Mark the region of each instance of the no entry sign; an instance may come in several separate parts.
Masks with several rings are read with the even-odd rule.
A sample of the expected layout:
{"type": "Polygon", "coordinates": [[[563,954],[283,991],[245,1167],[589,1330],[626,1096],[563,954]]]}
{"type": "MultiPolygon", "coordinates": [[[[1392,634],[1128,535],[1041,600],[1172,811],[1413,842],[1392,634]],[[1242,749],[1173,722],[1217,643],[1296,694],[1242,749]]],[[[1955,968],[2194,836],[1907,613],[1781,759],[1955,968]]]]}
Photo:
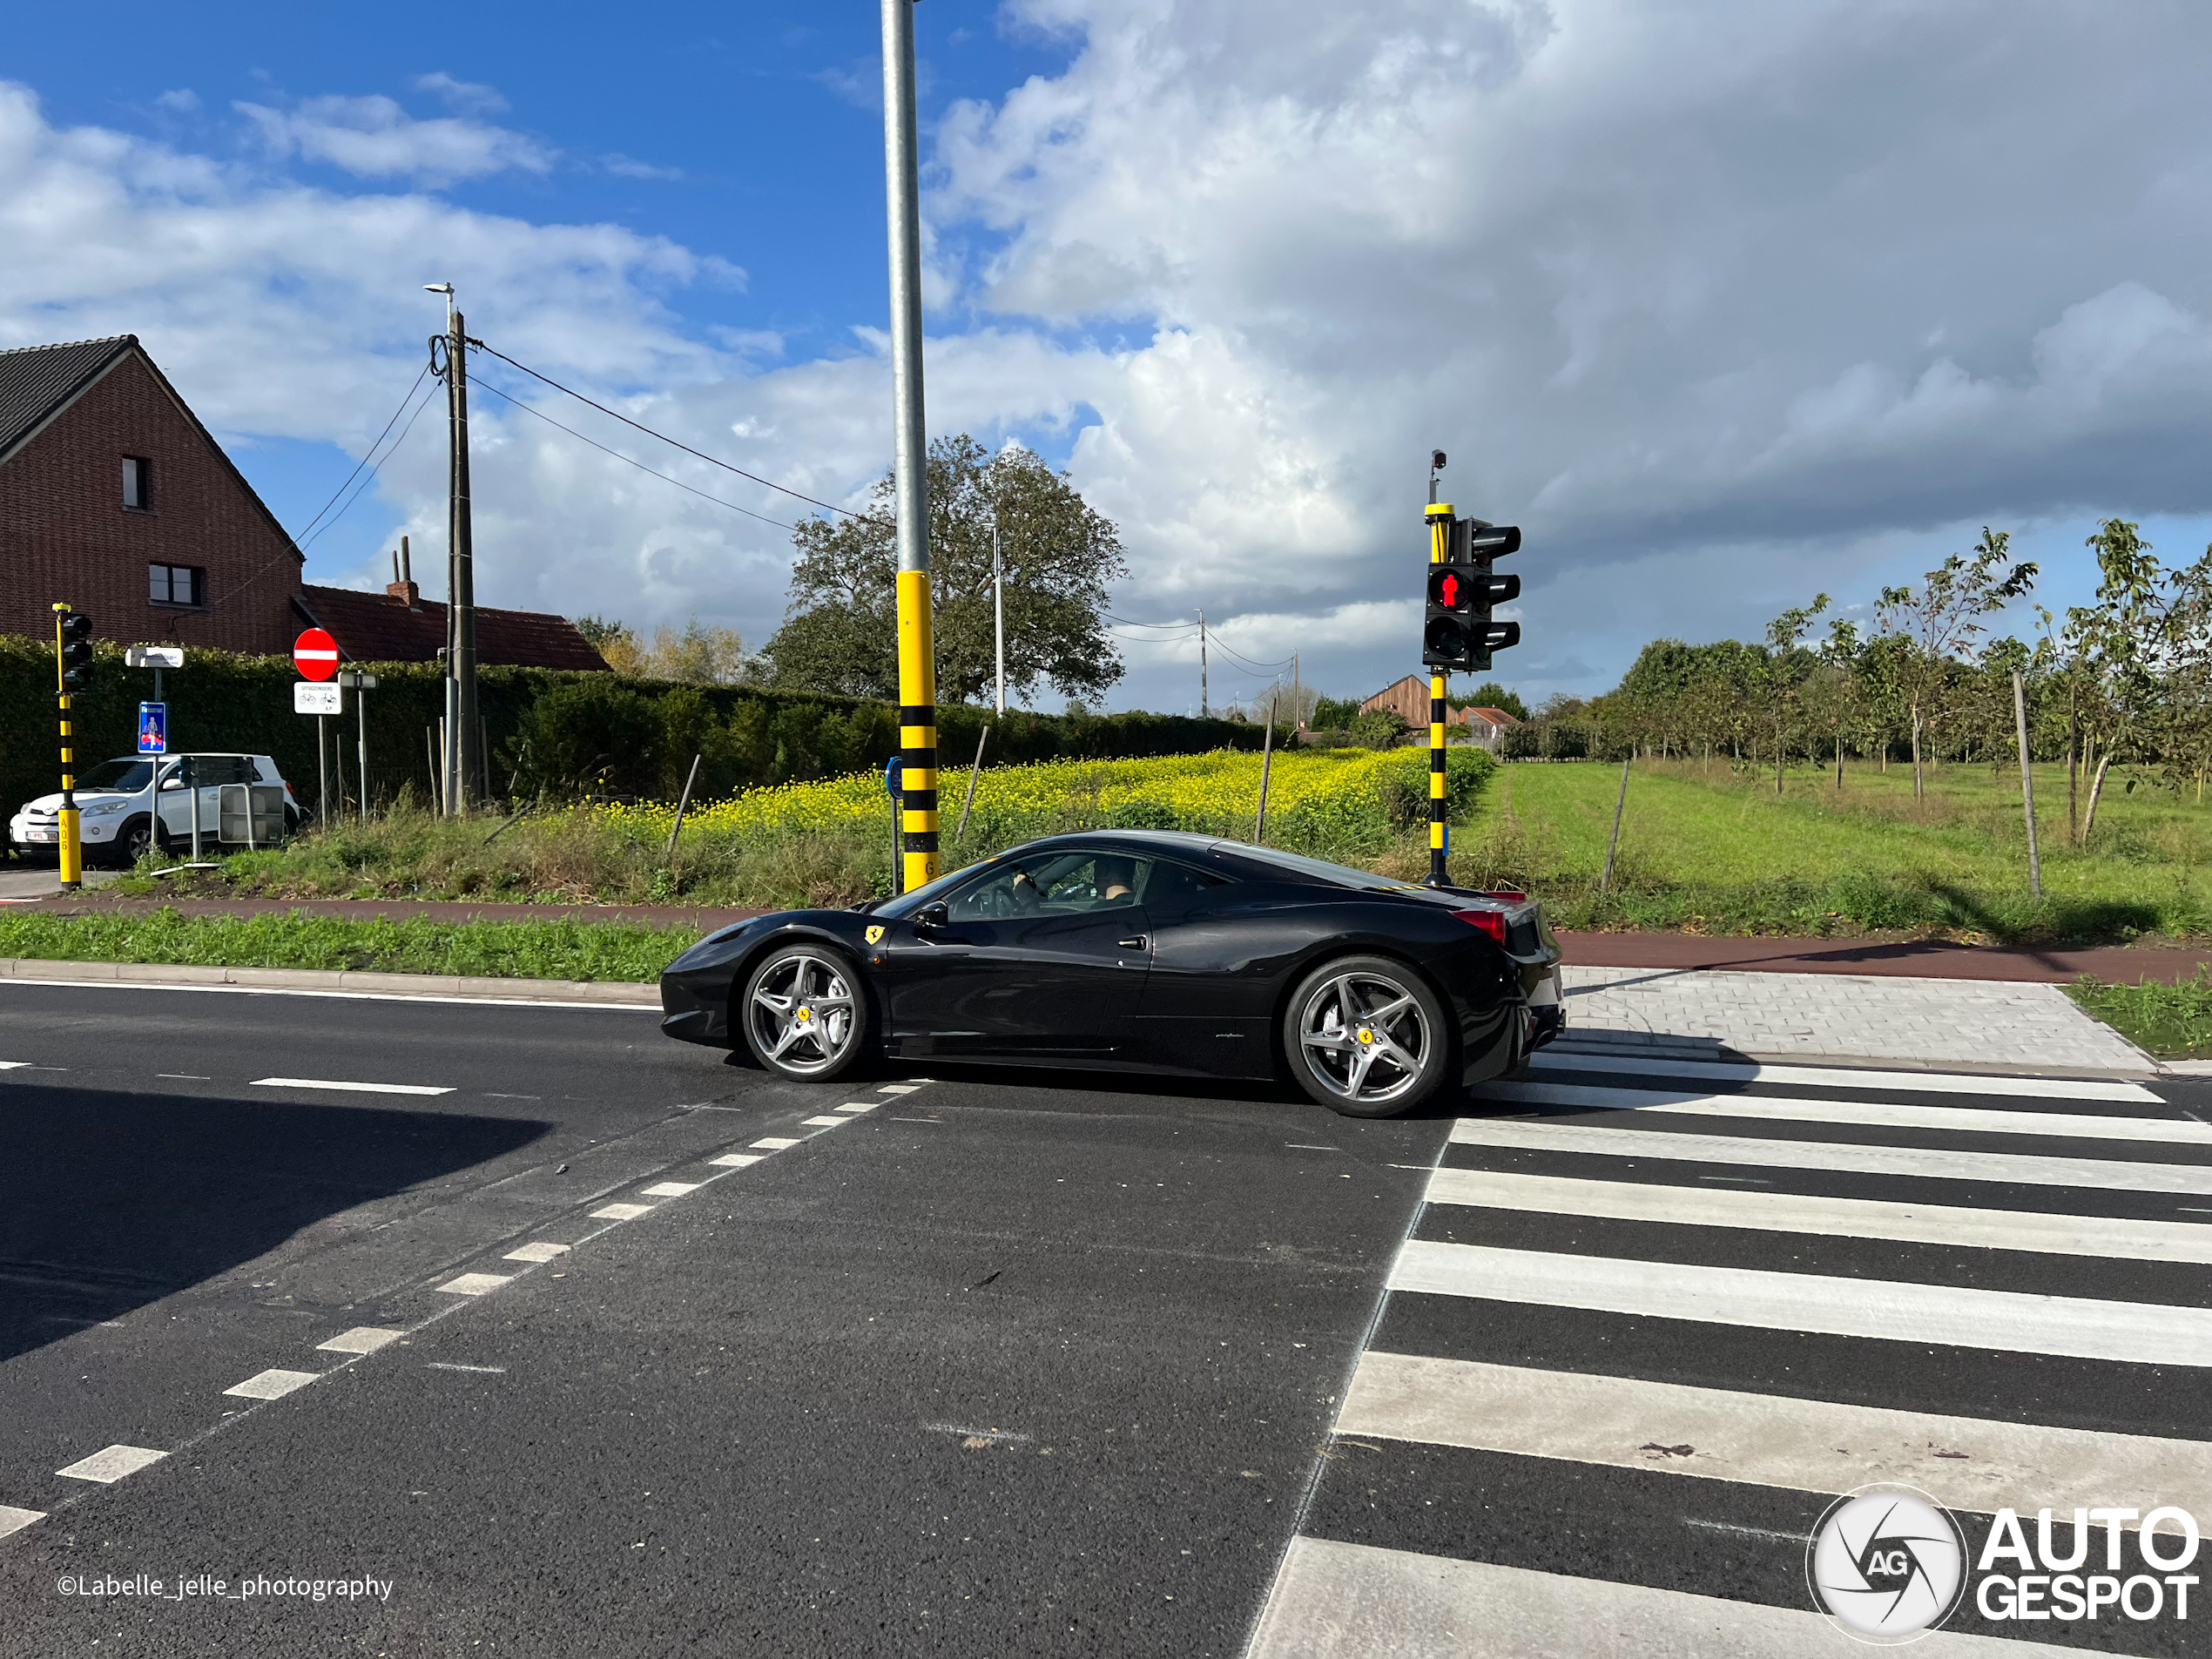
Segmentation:
{"type": "Polygon", "coordinates": [[[303,632],[296,638],[293,653],[296,668],[305,678],[314,681],[326,681],[334,678],[339,671],[340,655],[337,642],[325,631],[314,627],[303,632]]]}

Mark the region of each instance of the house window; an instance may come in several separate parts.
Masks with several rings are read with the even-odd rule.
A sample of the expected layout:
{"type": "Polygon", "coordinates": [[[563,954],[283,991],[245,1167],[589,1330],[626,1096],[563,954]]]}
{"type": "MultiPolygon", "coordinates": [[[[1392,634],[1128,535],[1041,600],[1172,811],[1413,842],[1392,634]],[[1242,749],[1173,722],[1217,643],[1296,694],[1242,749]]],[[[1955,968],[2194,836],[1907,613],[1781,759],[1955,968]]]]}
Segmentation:
{"type": "Polygon", "coordinates": [[[126,509],[152,510],[151,496],[151,461],[145,458],[126,456],[122,459],[123,504],[126,509]]]}
{"type": "Polygon", "coordinates": [[[155,563],[149,566],[149,594],[151,603],[158,605],[201,606],[206,603],[204,570],[194,567],[155,563]]]}

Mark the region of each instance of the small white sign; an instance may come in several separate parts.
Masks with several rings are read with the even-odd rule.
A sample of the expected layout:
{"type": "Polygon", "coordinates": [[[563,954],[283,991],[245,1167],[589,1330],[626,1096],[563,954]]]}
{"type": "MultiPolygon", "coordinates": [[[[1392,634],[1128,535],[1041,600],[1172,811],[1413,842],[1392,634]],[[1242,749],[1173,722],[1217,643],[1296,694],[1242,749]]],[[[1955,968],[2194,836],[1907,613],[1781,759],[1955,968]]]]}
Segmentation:
{"type": "Polygon", "coordinates": [[[330,682],[299,681],[293,686],[295,712],[307,715],[334,715],[342,713],[342,693],[339,685],[330,682]]]}
{"type": "Polygon", "coordinates": [[[179,669],[184,665],[184,651],[180,646],[133,645],[125,649],[125,664],[129,667],[179,669]]]}

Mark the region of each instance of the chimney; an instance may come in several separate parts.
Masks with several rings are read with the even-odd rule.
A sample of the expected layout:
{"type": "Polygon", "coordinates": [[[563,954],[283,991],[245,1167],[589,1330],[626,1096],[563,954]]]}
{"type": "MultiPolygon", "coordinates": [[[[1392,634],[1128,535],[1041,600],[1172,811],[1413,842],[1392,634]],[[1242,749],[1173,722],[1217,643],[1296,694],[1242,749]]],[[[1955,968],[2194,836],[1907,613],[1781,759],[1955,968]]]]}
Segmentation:
{"type": "Polygon", "coordinates": [[[388,584],[387,594],[411,610],[420,610],[419,589],[412,580],[408,536],[403,535],[400,550],[392,555],[395,581],[388,584]]]}

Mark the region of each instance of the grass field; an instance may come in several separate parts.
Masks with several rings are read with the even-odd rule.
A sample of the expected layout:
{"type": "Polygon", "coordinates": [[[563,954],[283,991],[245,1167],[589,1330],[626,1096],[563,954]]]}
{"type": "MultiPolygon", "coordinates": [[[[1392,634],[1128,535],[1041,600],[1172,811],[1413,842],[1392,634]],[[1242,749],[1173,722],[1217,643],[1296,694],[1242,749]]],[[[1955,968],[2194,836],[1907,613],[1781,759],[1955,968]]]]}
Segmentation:
{"type": "Polygon", "coordinates": [[[698,934],[691,929],[583,923],[567,920],[437,923],[421,919],[356,921],[293,914],[235,917],[187,917],[165,908],[146,916],[0,914],[0,958],[393,972],[578,981],[650,981],[698,934]]]}
{"type": "Polygon", "coordinates": [[[2212,971],[2201,968],[2194,979],[2172,986],[2150,981],[2132,985],[2101,982],[2085,978],[2069,988],[2069,994],[2085,1009],[2151,1054],[2165,1059],[2201,1059],[2212,1057],[2212,971]]]}
{"type": "Polygon", "coordinates": [[[1504,766],[1455,843],[1454,879],[1475,886],[1521,886],[1542,895],[1559,926],[1811,934],[1933,929],[1961,936],[2006,941],[2114,942],[2149,934],[2187,936],[2212,933],[2212,811],[2187,798],[2109,781],[2093,843],[2086,852],[2067,845],[2064,768],[2039,766],[2036,781],[2045,897],[2031,896],[2017,772],[1949,765],[1932,772],[1928,799],[1912,802],[1908,768],[1848,767],[1840,793],[1831,772],[1791,773],[1777,800],[1771,776],[1733,775],[1725,763],[1638,762],[1632,769],[1613,892],[1597,891],[1621,768],[1595,763],[1504,766]]]}

